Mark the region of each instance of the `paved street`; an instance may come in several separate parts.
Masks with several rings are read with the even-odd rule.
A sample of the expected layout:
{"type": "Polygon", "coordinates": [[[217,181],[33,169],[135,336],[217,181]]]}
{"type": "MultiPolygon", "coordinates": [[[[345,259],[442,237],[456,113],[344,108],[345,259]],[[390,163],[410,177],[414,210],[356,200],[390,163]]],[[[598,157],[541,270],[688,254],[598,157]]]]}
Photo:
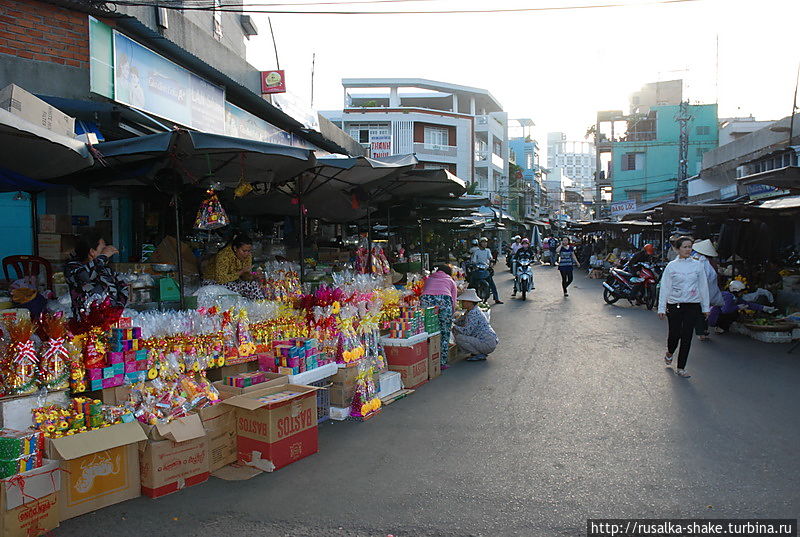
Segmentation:
{"type": "Polygon", "coordinates": [[[320,453],[279,471],[243,482],[225,482],[213,478],[207,483],[158,500],[140,498],[64,523],[55,536],[312,536],[323,535],[374,536],[465,536],[469,535],[582,536],[587,517],[704,517],[708,518],[797,517],[800,513],[798,446],[800,442],[800,351],[787,355],[788,345],[761,344],[737,335],[715,337],[711,343],[695,343],[687,369],[694,376],[686,381],[667,371],[661,359],[666,326],[653,312],[624,305],[607,306],[602,300],[599,282],[578,274],[568,299],[563,298],[556,269],[536,268],[537,287],[529,301],[510,300],[510,275],[505,271],[496,278],[506,303],[493,309],[493,323],[502,340],[498,351],[485,363],[460,363],[413,395],[386,408],[383,414],[369,423],[324,423],[320,429],[320,453]]]}

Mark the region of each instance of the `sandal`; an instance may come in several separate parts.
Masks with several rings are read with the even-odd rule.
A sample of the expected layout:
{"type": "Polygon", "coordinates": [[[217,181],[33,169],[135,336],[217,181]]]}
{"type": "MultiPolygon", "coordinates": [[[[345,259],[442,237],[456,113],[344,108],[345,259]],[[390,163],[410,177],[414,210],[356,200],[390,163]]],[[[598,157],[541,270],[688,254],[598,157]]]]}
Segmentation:
{"type": "Polygon", "coordinates": [[[705,342],[710,341],[710,338],[708,334],[706,334],[698,336],[700,341],[704,341],[705,342]]]}
{"type": "Polygon", "coordinates": [[[665,353],[664,360],[666,364],[666,365],[670,366],[672,364],[673,358],[669,353],[665,353]]]}

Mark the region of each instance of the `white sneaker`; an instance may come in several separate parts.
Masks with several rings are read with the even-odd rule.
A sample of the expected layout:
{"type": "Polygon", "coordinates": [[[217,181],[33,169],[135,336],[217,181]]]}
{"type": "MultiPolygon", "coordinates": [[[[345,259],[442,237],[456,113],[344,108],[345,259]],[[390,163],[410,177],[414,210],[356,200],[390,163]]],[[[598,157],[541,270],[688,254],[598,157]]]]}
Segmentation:
{"type": "Polygon", "coordinates": [[[689,378],[692,376],[686,372],[685,369],[677,369],[676,372],[677,375],[684,378],[689,378]]]}

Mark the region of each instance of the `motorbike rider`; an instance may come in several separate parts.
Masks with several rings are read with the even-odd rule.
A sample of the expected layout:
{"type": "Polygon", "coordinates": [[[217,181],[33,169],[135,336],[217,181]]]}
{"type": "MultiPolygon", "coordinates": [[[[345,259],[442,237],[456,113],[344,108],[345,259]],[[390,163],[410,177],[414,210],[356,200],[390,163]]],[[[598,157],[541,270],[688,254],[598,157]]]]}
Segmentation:
{"type": "Polygon", "coordinates": [[[511,250],[512,254],[516,254],[518,250],[522,247],[522,239],[520,235],[516,235],[513,237],[513,241],[514,241],[511,245],[511,250]]]}
{"type": "MultiPolygon", "coordinates": [[[[514,280],[514,288],[511,296],[516,296],[518,288],[517,279],[517,263],[523,259],[527,259],[533,263],[534,257],[534,250],[530,247],[530,243],[529,239],[525,238],[521,240],[521,246],[512,257],[514,280]]],[[[531,279],[531,289],[535,289],[535,285],[531,279]]]]}
{"type": "Polygon", "coordinates": [[[488,239],[485,237],[481,237],[478,249],[473,252],[471,258],[471,262],[475,264],[477,268],[485,270],[489,273],[487,279],[496,305],[504,303],[499,299],[498,292],[491,273],[489,271],[495,259],[492,253],[488,248],[488,239]]]}
{"type": "MultiPolygon", "coordinates": [[[[635,253],[627,262],[623,267],[623,270],[632,274],[637,275],[639,270],[639,265],[646,263],[650,263],[655,252],[655,250],[652,244],[649,243],[644,245],[642,249],[635,253]]],[[[633,290],[631,296],[638,301],[642,294],[644,287],[643,282],[638,282],[633,284],[633,290]]]]}

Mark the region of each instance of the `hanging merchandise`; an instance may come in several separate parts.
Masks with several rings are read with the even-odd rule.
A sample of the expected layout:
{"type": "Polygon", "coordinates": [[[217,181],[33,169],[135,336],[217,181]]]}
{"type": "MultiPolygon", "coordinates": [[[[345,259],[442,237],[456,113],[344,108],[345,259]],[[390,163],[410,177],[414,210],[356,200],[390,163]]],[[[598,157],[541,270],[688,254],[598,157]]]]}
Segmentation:
{"type": "Polygon", "coordinates": [[[39,361],[32,337],[36,328],[29,319],[18,319],[9,323],[6,328],[10,341],[6,351],[3,375],[6,393],[20,395],[32,394],[37,390],[36,377],[37,365],[39,361]]]}
{"type": "Polygon", "coordinates": [[[48,339],[44,342],[41,352],[41,362],[39,370],[39,383],[51,390],[61,390],[69,387],[70,368],[69,370],[70,356],[68,349],[69,343],[66,337],[67,332],[65,319],[59,314],[46,314],[42,316],[41,324],[48,339]]]}
{"type": "Polygon", "coordinates": [[[224,227],[229,224],[229,219],[216,194],[212,189],[207,192],[208,198],[201,203],[195,221],[195,229],[210,231],[224,227]]]}

